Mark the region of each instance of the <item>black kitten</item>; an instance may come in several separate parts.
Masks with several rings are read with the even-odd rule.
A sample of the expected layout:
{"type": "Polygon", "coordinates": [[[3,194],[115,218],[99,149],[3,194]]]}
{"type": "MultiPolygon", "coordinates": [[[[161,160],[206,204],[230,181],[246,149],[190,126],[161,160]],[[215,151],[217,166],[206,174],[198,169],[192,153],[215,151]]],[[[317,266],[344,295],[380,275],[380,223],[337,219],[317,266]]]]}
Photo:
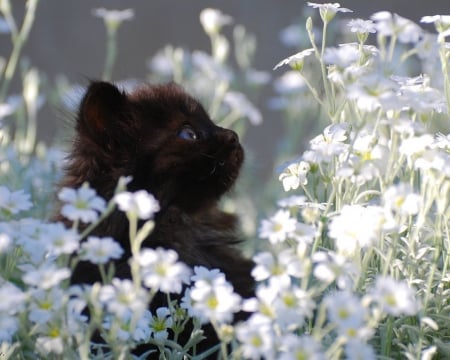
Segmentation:
{"type": "MultiPolygon", "coordinates": [[[[81,103],[76,124],[76,132],[62,186],[76,188],[87,182],[105,199],[110,200],[120,176],[132,176],[132,182],[127,186],[130,191],[145,189],[158,199],[161,209],[156,216],[156,228],[143,243],[143,247],[162,247],[177,250],[180,260],[190,266],[198,265],[220,269],[232,284],[236,292],[245,297],[252,297],[254,285],[250,273],[254,263],[242,257],[235,247],[240,241],[236,233],[237,219],[233,215],[222,212],[217,206],[219,199],[233,186],[245,157],[236,132],[216,126],[211,120],[201,104],[183,91],[179,86],[172,84],[153,86],[145,85],[127,95],[109,82],[92,82],[81,103]]],[[[124,255],[116,264],[116,276],[123,278],[131,277],[128,262],[130,255],[127,219],[123,213],[116,211],[95,229],[94,234],[98,236],[111,236],[119,242],[125,251],[124,255]]],[[[80,262],[73,273],[71,283],[92,283],[101,279],[95,266],[87,262],[80,262]]],[[[206,347],[217,341],[213,331],[206,329],[206,347]]],[[[66,221],[60,217],[56,220],[66,221]]]]}

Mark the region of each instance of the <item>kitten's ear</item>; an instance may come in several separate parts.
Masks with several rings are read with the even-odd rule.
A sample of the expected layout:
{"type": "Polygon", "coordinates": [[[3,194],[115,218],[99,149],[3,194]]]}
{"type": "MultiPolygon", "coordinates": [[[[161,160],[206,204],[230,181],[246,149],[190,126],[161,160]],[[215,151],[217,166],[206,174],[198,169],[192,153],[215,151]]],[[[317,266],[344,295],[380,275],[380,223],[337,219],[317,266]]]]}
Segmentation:
{"type": "Polygon", "coordinates": [[[78,131],[87,135],[97,142],[106,142],[112,135],[120,133],[120,123],[126,112],[127,102],[127,96],[114,85],[107,82],[97,81],[90,84],[81,102],[78,116],[77,125],[78,131]]]}

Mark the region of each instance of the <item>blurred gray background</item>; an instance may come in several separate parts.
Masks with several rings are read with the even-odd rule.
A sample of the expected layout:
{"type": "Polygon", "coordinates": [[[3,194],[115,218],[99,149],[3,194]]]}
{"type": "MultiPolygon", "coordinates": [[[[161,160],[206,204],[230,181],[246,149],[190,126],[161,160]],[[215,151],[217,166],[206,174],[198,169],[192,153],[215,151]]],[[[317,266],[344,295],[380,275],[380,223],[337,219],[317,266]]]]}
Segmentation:
{"type": "MultiPolygon", "coordinates": [[[[113,76],[114,81],[129,78],[144,78],[148,73],[145,62],[167,43],[183,47],[190,50],[199,49],[209,51],[210,43],[199,22],[199,12],[206,7],[217,8],[232,16],[235,24],[242,24],[257,37],[257,48],[255,66],[258,70],[272,71],[273,66],[280,60],[296,52],[282,45],[279,36],[280,30],[299,20],[307,1],[291,0],[219,0],[213,1],[191,0],[79,0],[75,1],[63,0],[41,0],[38,7],[36,19],[30,38],[24,50],[24,55],[29,58],[32,64],[46,74],[46,83],[52,87],[58,74],[64,74],[72,83],[86,83],[86,79],[100,78],[103,70],[105,51],[105,28],[102,20],[92,16],[92,9],[102,7],[109,9],[122,9],[131,8],[135,10],[134,20],[125,22],[119,30],[119,53],[113,76]]],[[[450,14],[450,0],[380,0],[376,1],[348,0],[341,2],[341,6],[353,9],[353,14],[341,14],[340,17],[365,18],[378,11],[387,10],[418,22],[423,15],[450,14]]],[[[247,141],[258,148],[258,144],[265,144],[259,148],[259,161],[263,163],[269,158],[280,121],[280,114],[269,111],[263,101],[259,105],[264,115],[264,124],[251,130],[247,141]]],[[[40,112],[39,136],[49,142],[55,135],[55,129],[60,127],[61,120],[59,112],[47,105],[40,112]]],[[[7,35],[0,35],[0,54],[4,56],[10,53],[10,43],[7,35]]],[[[17,18],[21,18],[25,1],[13,0],[12,4],[17,18]]]]}

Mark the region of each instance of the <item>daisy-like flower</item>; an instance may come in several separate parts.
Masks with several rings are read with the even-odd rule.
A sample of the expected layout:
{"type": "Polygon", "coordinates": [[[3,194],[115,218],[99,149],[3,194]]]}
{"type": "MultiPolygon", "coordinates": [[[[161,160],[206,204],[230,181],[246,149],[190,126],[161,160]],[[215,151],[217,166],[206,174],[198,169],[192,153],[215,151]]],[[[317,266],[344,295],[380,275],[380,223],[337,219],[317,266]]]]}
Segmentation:
{"type": "Polygon", "coordinates": [[[371,296],[381,309],[388,314],[395,316],[404,315],[415,315],[419,309],[419,305],[415,297],[414,291],[403,281],[397,281],[389,277],[381,277],[381,276],[376,279],[374,287],[370,292],[371,296]]]}
{"type": "Polygon", "coordinates": [[[284,65],[290,65],[293,69],[297,70],[301,70],[303,66],[304,59],[314,53],[314,49],[310,48],[305,50],[304,50],[297,53],[282,60],[274,66],[273,70],[275,70],[284,65]]]}
{"type": "Polygon", "coordinates": [[[62,254],[70,254],[79,248],[79,235],[73,230],[67,230],[62,223],[57,223],[53,224],[48,224],[46,227],[46,233],[47,239],[46,243],[47,251],[51,254],[58,256],[62,254]]]}
{"type": "Polygon", "coordinates": [[[15,334],[19,328],[19,321],[18,317],[4,314],[0,314],[0,342],[3,343],[12,343],[12,339],[15,334]]]}
{"type": "Polygon", "coordinates": [[[317,252],[313,254],[313,261],[315,264],[313,272],[314,276],[323,282],[329,284],[335,281],[338,288],[342,290],[349,290],[353,287],[355,280],[359,274],[356,266],[345,257],[329,251],[330,252],[317,252]]]}
{"type": "Polygon", "coordinates": [[[119,209],[125,212],[130,213],[135,215],[141,219],[149,219],[153,217],[155,213],[160,210],[159,204],[155,197],[144,190],[140,190],[134,193],[128,192],[123,192],[115,195],[114,200],[118,205],[119,209]]]}
{"type": "Polygon", "coordinates": [[[161,291],[167,293],[181,293],[183,283],[188,284],[191,271],[185,264],[178,261],[178,255],[174,250],[161,248],[153,249],[146,248],[146,249],[141,250],[137,260],[141,268],[141,274],[143,283],[149,288],[154,291],[161,291]]]}
{"type": "Polygon", "coordinates": [[[16,286],[9,282],[4,282],[0,287],[0,314],[7,314],[12,315],[23,310],[24,303],[26,298],[25,294],[16,286]]]}
{"type": "Polygon", "coordinates": [[[61,308],[63,304],[64,294],[63,290],[57,287],[54,287],[48,290],[36,289],[31,292],[31,298],[29,314],[29,320],[37,324],[44,324],[50,321],[57,311],[61,308]]]}
{"type": "Polygon", "coordinates": [[[134,12],[133,9],[115,10],[110,10],[103,8],[92,9],[92,14],[96,17],[102,18],[108,28],[109,27],[112,29],[116,29],[121,23],[125,21],[132,20],[134,16],[134,12]]]}
{"type": "Polygon", "coordinates": [[[67,268],[59,268],[53,264],[45,263],[36,268],[32,267],[24,274],[22,278],[25,283],[32,286],[42,289],[46,290],[58,285],[62,281],[70,277],[70,270],[67,268]]]}
{"type": "Polygon", "coordinates": [[[35,347],[38,352],[46,356],[50,354],[62,354],[64,349],[64,343],[62,338],[61,329],[54,324],[50,324],[45,327],[42,335],[36,338],[35,347]]]}
{"type": "Polygon", "coordinates": [[[230,91],[225,94],[223,101],[231,108],[231,111],[235,112],[248,119],[252,125],[258,125],[262,123],[262,116],[260,112],[249,100],[244,94],[239,92],[234,91],[230,91]]]}
{"type": "Polygon", "coordinates": [[[255,265],[251,273],[257,282],[258,281],[270,280],[270,283],[278,284],[280,286],[284,285],[288,286],[290,283],[290,277],[301,278],[305,275],[305,270],[301,259],[295,254],[293,250],[289,248],[282,251],[276,257],[268,252],[262,252],[254,256],[253,258],[255,265]]]}
{"type": "Polygon", "coordinates": [[[347,360],[375,360],[377,357],[374,350],[370,345],[365,343],[359,339],[352,339],[347,342],[344,349],[347,360]]]}
{"type": "Polygon", "coordinates": [[[391,99],[398,102],[398,97],[395,92],[397,88],[396,84],[392,81],[384,77],[374,73],[360,78],[357,82],[348,86],[347,91],[347,97],[350,99],[355,101],[359,109],[366,111],[371,112],[381,107],[386,99],[391,99]]]}
{"type": "Polygon", "coordinates": [[[372,206],[364,207],[360,205],[345,205],[339,214],[331,220],[329,227],[329,236],[334,239],[338,254],[343,255],[354,255],[359,249],[368,247],[375,243],[379,238],[384,220],[384,213],[382,207],[372,206]]]}
{"type": "Polygon", "coordinates": [[[396,14],[393,14],[387,11],[383,11],[375,13],[370,17],[376,24],[376,28],[378,33],[384,36],[397,36],[399,41],[403,43],[417,43],[422,36],[423,30],[416,24],[412,21],[396,14]]]}
{"type": "Polygon", "coordinates": [[[325,306],[326,304],[329,320],[337,326],[337,332],[340,334],[345,335],[351,338],[358,334],[359,330],[364,329],[365,320],[367,313],[367,309],[361,305],[361,300],[349,291],[337,291],[327,295],[324,299],[325,306]]]}
{"type": "Polygon", "coordinates": [[[32,206],[30,199],[30,195],[25,193],[22,189],[14,192],[11,192],[8,188],[4,186],[0,186],[0,210],[1,210],[8,215],[14,214],[14,215],[22,211],[29,210],[32,206]]]}
{"type": "Polygon", "coordinates": [[[75,221],[80,221],[87,223],[95,222],[98,218],[98,213],[105,211],[105,200],[96,195],[96,190],[89,188],[87,184],[78,189],[64,188],[59,192],[58,197],[64,204],[61,209],[61,214],[70,220],[75,221]]]}
{"type": "Polygon", "coordinates": [[[198,284],[204,283],[212,286],[214,284],[223,283],[226,281],[225,276],[219,269],[209,269],[203,266],[194,266],[194,273],[191,277],[192,281],[198,284]]]}
{"type": "Polygon", "coordinates": [[[206,8],[201,11],[200,16],[200,21],[206,33],[211,36],[212,35],[218,34],[223,26],[233,23],[233,19],[231,16],[224,14],[219,10],[210,8],[206,8]]]}
{"type": "Polygon", "coordinates": [[[282,337],[280,347],[281,351],[279,355],[278,360],[294,360],[298,359],[319,360],[324,360],[326,359],[325,355],[322,350],[320,344],[309,335],[305,335],[299,336],[293,334],[289,334],[282,337]]]}
{"type": "Polygon", "coordinates": [[[113,314],[117,314],[121,317],[125,316],[127,313],[140,314],[147,308],[147,302],[145,289],[139,288],[137,290],[133,283],[128,279],[120,280],[122,279],[113,278],[111,285],[106,285],[101,288],[99,294],[99,299],[106,307],[109,312],[113,314]]]}
{"type": "Polygon", "coordinates": [[[408,157],[409,161],[413,160],[425,153],[429,149],[430,149],[434,141],[433,135],[429,134],[423,134],[425,135],[415,136],[403,140],[399,148],[399,152],[404,155],[408,157]]]}
{"type": "Polygon", "coordinates": [[[275,339],[275,334],[267,318],[258,314],[253,314],[246,322],[240,323],[236,326],[236,337],[240,343],[240,347],[244,358],[257,360],[262,358],[267,359],[274,359],[275,339]]]}
{"type": "Polygon", "coordinates": [[[311,297],[310,294],[294,285],[283,287],[279,290],[274,302],[273,305],[275,313],[276,322],[284,332],[291,332],[296,329],[300,328],[305,324],[305,320],[313,316],[313,311],[315,307],[315,303],[311,297]]]}
{"type": "Polygon", "coordinates": [[[105,237],[101,238],[93,236],[89,236],[86,241],[82,243],[79,251],[80,259],[89,261],[94,264],[105,264],[112,259],[118,259],[123,255],[123,250],[119,244],[114,240],[110,237],[105,237]]]}
{"type": "Polygon", "coordinates": [[[329,3],[321,4],[310,2],[308,2],[307,5],[317,9],[318,8],[323,22],[326,23],[330,22],[333,19],[337,12],[341,12],[345,13],[348,12],[353,12],[352,10],[345,8],[341,8],[339,3],[329,3]]]}
{"type": "Polygon", "coordinates": [[[4,254],[8,252],[12,248],[12,244],[13,242],[11,238],[10,234],[1,232],[2,230],[0,226],[0,254],[4,254]]]}
{"type": "Polygon", "coordinates": [[[307,175],[310,169],[309,163],[304,161],[294,162],[288,165],[279,176],[279,180],[282,182],[284,190],[288,191],[292,189],[294,190],[298,188],[300,184],[305,185],[307,184],[307,175]]]}
{"type": "Polygon", "coordinates": [[[212,320],[220,324],[232,322],[234,312],[240,311],[241,297],[235,293],[230,283],[221,281],[208,284],[203,281],[200,282],[196,282],[189,292],[190,302],[191,306],[187,308],[191,316],[198,317],[203,324],[212,320]]]}
{"type": "Polygon", "coordinates": [[[349,124],[345,123],[340,124],[335,124],[327,126],[322,133],[317,136],[310,141],[311,149],[310,151],[305,152],[304,157],[305,160],[311,163],[319,163],[324,162],[328,163],[332,160],[334,156],[339,155],[345,152],[348,146],[348,145],[344,143],[347,139],[347,135],[349,130],[349,124]]]}
{"type": "Polygon", "coordinates": [[[296,227],[297,220],[291,216],[289,211],[280,209],[270,219],[266,219],[262,220],[261,226],[259,232],[259,236],[262,238],[266,238],[273,244],[285,241],[291,234],[295,231],[296,227]]]}
{"type": "Polygon", "coordinates": [[[153,338],[158,341],[165,341],[168,337],[168,330],[173,326],[173,320],[171,316],[170,311],[167,307],[161,307],[156,310],[156,315],[152,317],[149,324],[151,333],[153,338]]]}
{"type": "Polygon", "coordinates": [[[345,69],[355,63],[359,60],[360,56],[359,50],[354,46],[350,44],[342,44],[338,47],[328,47],[325,51],[324,55],[324,59],[325,63],[334,65],[341,69],[345,69]]]}
{"type": "Polygon", "coordinates": [[[347,25],[350,27],[350,31],[352,32],[361,34],[374,33],[376,32],[376,28],[374,22],[371,20],[365,20],[361,19],[357,18],[359,19],[351,19],[347,25]]]}
{"type": "Polygon", "coordinates": [[[383,195],[383,199],[384,203],[388,210],[401,215],[414,215],[418,213],[422,205],[422,200],[421,196],[413,192],[413,190],[409,184],[402,183],[389,187],[383,195]]]}
{"type": "Polygon", "coordinates": [[[450,15],[436,15],[432,16],[425,16],[421,18],[420,22],[425,23],[432,23],[436,26],[435,27],[438,32],[443,32],[449,29],[450,27],[450,15]]]}

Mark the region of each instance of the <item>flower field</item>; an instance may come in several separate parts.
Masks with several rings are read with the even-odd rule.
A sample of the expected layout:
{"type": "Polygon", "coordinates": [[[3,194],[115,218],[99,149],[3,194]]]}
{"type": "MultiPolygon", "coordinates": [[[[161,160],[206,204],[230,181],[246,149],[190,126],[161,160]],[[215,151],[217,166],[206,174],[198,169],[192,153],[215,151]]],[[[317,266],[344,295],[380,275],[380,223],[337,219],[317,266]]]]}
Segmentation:
{"type": "MultiPolygon", "coordinates": [[[[29,37],[39,0],[28,0],[23,23],[16,23],[9,0],[0,0],[0,31],[11,37],[12,53],[0,60],[0,359],[131,359],[138,344],[152,343],[162,359],[205,359],[211,354],[192,351],[201,340],[201,324],[211,323],[218,334],[221,359],[450,359],[450,37],[450,15],[424,15],[419,25],[397,14],[381,11],[364,20],[338,4],[308,3],[303,28],[287,27],[280,38],[288,45],[302,33],[301,48],[266,72],[252,68],[257,40],[220,10],[204,9],[199,19],[211,42],[211,52],[191,51],[168,45],[147,62],[151,82],[177,81],[202,101],[220,126],[232,128],[243,138],[264,120],[254,101],[264,88],[273,84],[275,95],[267,105],[283,114],[285,133],[275,158],[278,173],[268,182],[224,201],[223,207],[240,212],[246,236],[256,239],[243,249],[256,262],[252,274],[257,284],[256,297],[243,300],[218,270],[185,266],[174,250],[141,248],[141,244],[152,231],[159,202],[145,191],[127,192],[128,177],[120,179],[113,199],[107,202],[86,184],[78,189],[55,190],[62,171],[66,149],[58,144],[42,144],[36,137],[38,112],[45,99],[41,72],[27,63],[19,67],[23,45],[29,37]],[[125,213],[130,223],[131,279],[117,279],[106,263],[122,256],[123,250],[114,239],[90,236],[92,229],[116,207],[125,213]],[[82,259],[98,265],[104,282],[88,286],[69,286],[72,268],[82,259]],[[58,198],[62,202],[61,213],[74,224],[71,228],[48,220],[58,198]],[[169,305],[150,312],[148,305],[158,292],[166,293],[169,305]],[[195,326],[191,337],[185,344],[176,340],[191,317],[195,326]],[[11,80],[19,73],[23,91],[18,95],[11,92],[11,80]],[[296,152],[303,133],[313,131],[301,153],[296,152]],[[248,320],[233,324],[233,315],[241,311],[249,313],[248,320]],[[233,26],[233,39],[229,39],[221,29],[233,26]],[[103,342],[92,341],[99,328],[103,342]]],[[[117,33],[124,22],[133,20],[133,11],[96,9],[91,14],[104,21],[108,36],[103,80],[111,80],[117,51],[117,33]]],[[[58,88],[58,102],[69,109],[79,86],[75,84],[58,88]]],[[[250,171],[243,171],[241,188],[258,181],[250,171]]],[[[119,83],[125,89],[133,84],[125,80],[119,83]]]]}

